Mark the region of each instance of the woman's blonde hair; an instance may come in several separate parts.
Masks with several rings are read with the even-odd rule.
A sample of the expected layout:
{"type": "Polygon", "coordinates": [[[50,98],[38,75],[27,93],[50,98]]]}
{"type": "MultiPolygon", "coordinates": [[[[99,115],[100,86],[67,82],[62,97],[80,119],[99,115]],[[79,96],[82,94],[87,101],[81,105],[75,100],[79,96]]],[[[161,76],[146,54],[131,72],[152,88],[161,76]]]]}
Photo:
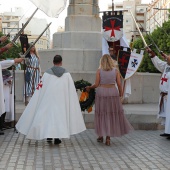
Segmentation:
{"type": "Polygon", "coordinates": [[[113,69],[116,65],[116,64],[109,54],[104,54],[100,60],[100,63],[99,68],[105,71],[109,71],[113,69]]]}
{"type": "MultiPolygon", "coordinates": [[[[39,60],[39,58],[38,53],[35,47],[36,46],[31,46],[34,47],[34,52],[33,52],[36,56],[39,60]]],[[[30,43],[30,45],[31,45],[31,44],[30,43]]]]}
{"type": "Polygon", "coordinates": [[[35,47],[35,51],[34,52],[37,58],[40,59],[37,51],[35,47]]]}

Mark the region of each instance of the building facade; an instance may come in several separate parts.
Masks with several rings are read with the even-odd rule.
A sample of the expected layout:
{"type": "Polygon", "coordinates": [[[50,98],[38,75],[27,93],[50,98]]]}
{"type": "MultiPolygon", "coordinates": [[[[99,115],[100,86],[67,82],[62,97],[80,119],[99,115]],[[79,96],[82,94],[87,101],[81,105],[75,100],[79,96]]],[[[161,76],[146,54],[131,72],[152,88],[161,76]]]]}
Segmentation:
{"type": "MultiPolygon", "coordinates": [[[[125,0],[122,2],[115,2],[114,5],[114,11],[124,11],[123,13],[123,17],[124,19],[123,24],[124,32],[126,37],[130,44],[130,42],[133,35],[134,37],[134,39],[139,37],[140,36],[137,29],[134,21],[132,17],[130,12],[128,11],[130,10],[136,19],[137,22],[138,20],[138,25],[140,29],[143,33],[146,33],[146,18],[147,4],[143,4],[142,5],[141,0],[125,0]]],[[[109,3],[108,5],[108,9],[111,10],[112,10],[112,3],[109,3]]]]}
{"type": "MultiPolygon", "coordinates": [[[[14,40],[13,39],[22,27],[23,24],[27,22],[28,18],[25,18],[24,15],[23,9],[19,7],[16,7],[14,11],[6,12],[0,14],[0,31],[5,35],[11,34],[10,35],[10,40],[14,40]]],[[[27,26],[24,30],[24,33],[28,35],[28,38],[29,42],[34,42],[43,31],[46,27],[48,24],[46,20],[47,19],[44,19],[32,18],[28,25],[27,26]]],[[[48,49],[50,48],[50,28],[48,28],[38,41],[35,46],[36,46],[37,50],[48,49]]],[[[17,41],[19,42],[19,38],[17,41]]]]}
{"type": "Polygon", "coordinates": [[[12,40],[21,28],[22,26],[22,18],[21,20],[23,13],[23,12],[22,8],[17,8],[16,6],[14,13],[12,10],[9,12],[0,13],[2,14],[0,15],[1,21],[1,32],[5,35],[11,34],[10,35],[10,40],[12,40]]]}
{"type": "Polygon", "coordinates": [[[161,27],[164,22],[168,20],[169,16],[169,11],[168,11],[170,8],[170,0],[153,0],[148,6],[146,20],[146,28],[151,32],[158,27],[161,27]]]}
{"type": "MultiPolygon", "coordinates": [[[[47,26],[48,24],[46,20],[47,19],[32,18],[31,20],[25,29],[25,32],[29,35],[31,36],[28,36],[29,42],[34,42],[38,37],[44,30],[47,26]]],[[[50,48],[50,28],[48,28],[37,42],[36,45],[35,44],[37,50],[48,49],[50,48]]],[[[29,19],[27,18],[26,17],[25,22],[29,19]]]]}

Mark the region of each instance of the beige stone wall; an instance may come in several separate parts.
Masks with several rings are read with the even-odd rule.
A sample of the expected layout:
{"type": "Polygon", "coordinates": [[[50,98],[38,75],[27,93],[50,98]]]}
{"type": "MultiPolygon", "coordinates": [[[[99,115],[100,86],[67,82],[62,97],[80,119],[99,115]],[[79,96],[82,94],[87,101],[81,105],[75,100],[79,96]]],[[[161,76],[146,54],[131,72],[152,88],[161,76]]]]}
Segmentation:
{"type": "MultiPolygon", "coordinates": [[[[160,74],[148,73],[136,73],[131,79],[131,85],[132,93],[126,102],[127,103],[131,104],[134,103],[140,104],[141,103],[158,103],[159,93],[159,86],[160,74]]],[[[16,99],[18,101],[22,101],[23,99],[23,94],[24,80],[23,82],[24,76],[23,71],[16,71],[16,81],[15,85],[16,99]]],[[[90,71],[79,72],[79,74],[76,70],[76,72],[72,71],[71,74],[74,80],[75,81],[83,79],[92,83],[95,81],[95,72],[93,71],[90,72],[90,71]]]]}

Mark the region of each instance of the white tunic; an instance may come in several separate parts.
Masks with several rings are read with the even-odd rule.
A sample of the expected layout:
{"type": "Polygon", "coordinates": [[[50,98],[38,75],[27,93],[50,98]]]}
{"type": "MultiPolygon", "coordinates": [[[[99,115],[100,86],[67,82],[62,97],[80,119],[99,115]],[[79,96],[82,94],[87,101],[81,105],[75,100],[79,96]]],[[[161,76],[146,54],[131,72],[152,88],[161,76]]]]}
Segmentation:
{"type": "MultiPolygon", "coordinates": [[[[165,129],[165,133],[170,134],[170,107],[166,107],[166,114],[167,112],[166,116],[165,129]]],[[[167,75],[168,79],[168,86],[169,84],[168,89],[168,94],[170,94],[170,73],[167,75]]],[[[170,95],[168,95],[167,100],[167,106],[170,106],[170,95]]]]}
{"type": "Polygon", "coordinates": [[[83,118],[79,102],[74,83],[71,77],[70,73],[65,73],[60,77],[51,74],[45,73],[44,74],[41,81],[35,91],[31,99],[16,125],[16,129],[22,134],[26,135],[26,138],[39,140],[47,138],[69,138],[71,135],[79,133],[86,130],[85,124],[83,118]]]}
{"type": "MultiPolygon", "coordinates": [[[[168,91],[168,78],[167,76],[169,72],[170,74],[170,67],[167,63],[167,62],[161,60],[156,56],[151,59],[154,65],[162,74],[160,81],[159,88],[161,93],[162,92],[167,93],[168,91]]],[[[163,100],[163,104],[161,110],[159,106],[159,112],[158,116],[161,117],[167,118],[166,117],[166,112],[167,100],[167,96],[164,96],[163,100]]],[[[161,97],[160,95],[159,104],[160,102],[161,97]]]]}
{"type": "Polygon", "coordinates": [[[14,120],[14,88],[13,83],[15,82],[12,82],[12,84],[4,84],[3,90],[4,90],[5,106],[5,110],[6,114],[5,118],[5,122],[10,122],[14,120]]]}
{"type": "Polygon", "coordinates": [[[8,68],[14,64],[14,60],[3,60],[5,61],[0,61],[0,116],[5,112],[5,108],[4,97],[3,84],[2,73],[2,69],[4,69],[8,68]]]}

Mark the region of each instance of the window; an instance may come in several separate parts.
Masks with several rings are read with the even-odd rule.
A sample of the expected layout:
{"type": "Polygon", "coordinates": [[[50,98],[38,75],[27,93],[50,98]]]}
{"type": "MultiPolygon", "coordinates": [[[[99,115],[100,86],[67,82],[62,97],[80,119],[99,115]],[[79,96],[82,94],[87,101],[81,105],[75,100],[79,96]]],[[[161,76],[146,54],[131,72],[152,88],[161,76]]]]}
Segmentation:
{"type": "Polygon", "coordinates": [[[139,23],[144,23],[144,20],[138,20],[139,23]]]}
{"type": "Polygon", "coordinates": [[[144,16],[144,13],[138,13],[135,15],[140,16],[144,16]]]}

